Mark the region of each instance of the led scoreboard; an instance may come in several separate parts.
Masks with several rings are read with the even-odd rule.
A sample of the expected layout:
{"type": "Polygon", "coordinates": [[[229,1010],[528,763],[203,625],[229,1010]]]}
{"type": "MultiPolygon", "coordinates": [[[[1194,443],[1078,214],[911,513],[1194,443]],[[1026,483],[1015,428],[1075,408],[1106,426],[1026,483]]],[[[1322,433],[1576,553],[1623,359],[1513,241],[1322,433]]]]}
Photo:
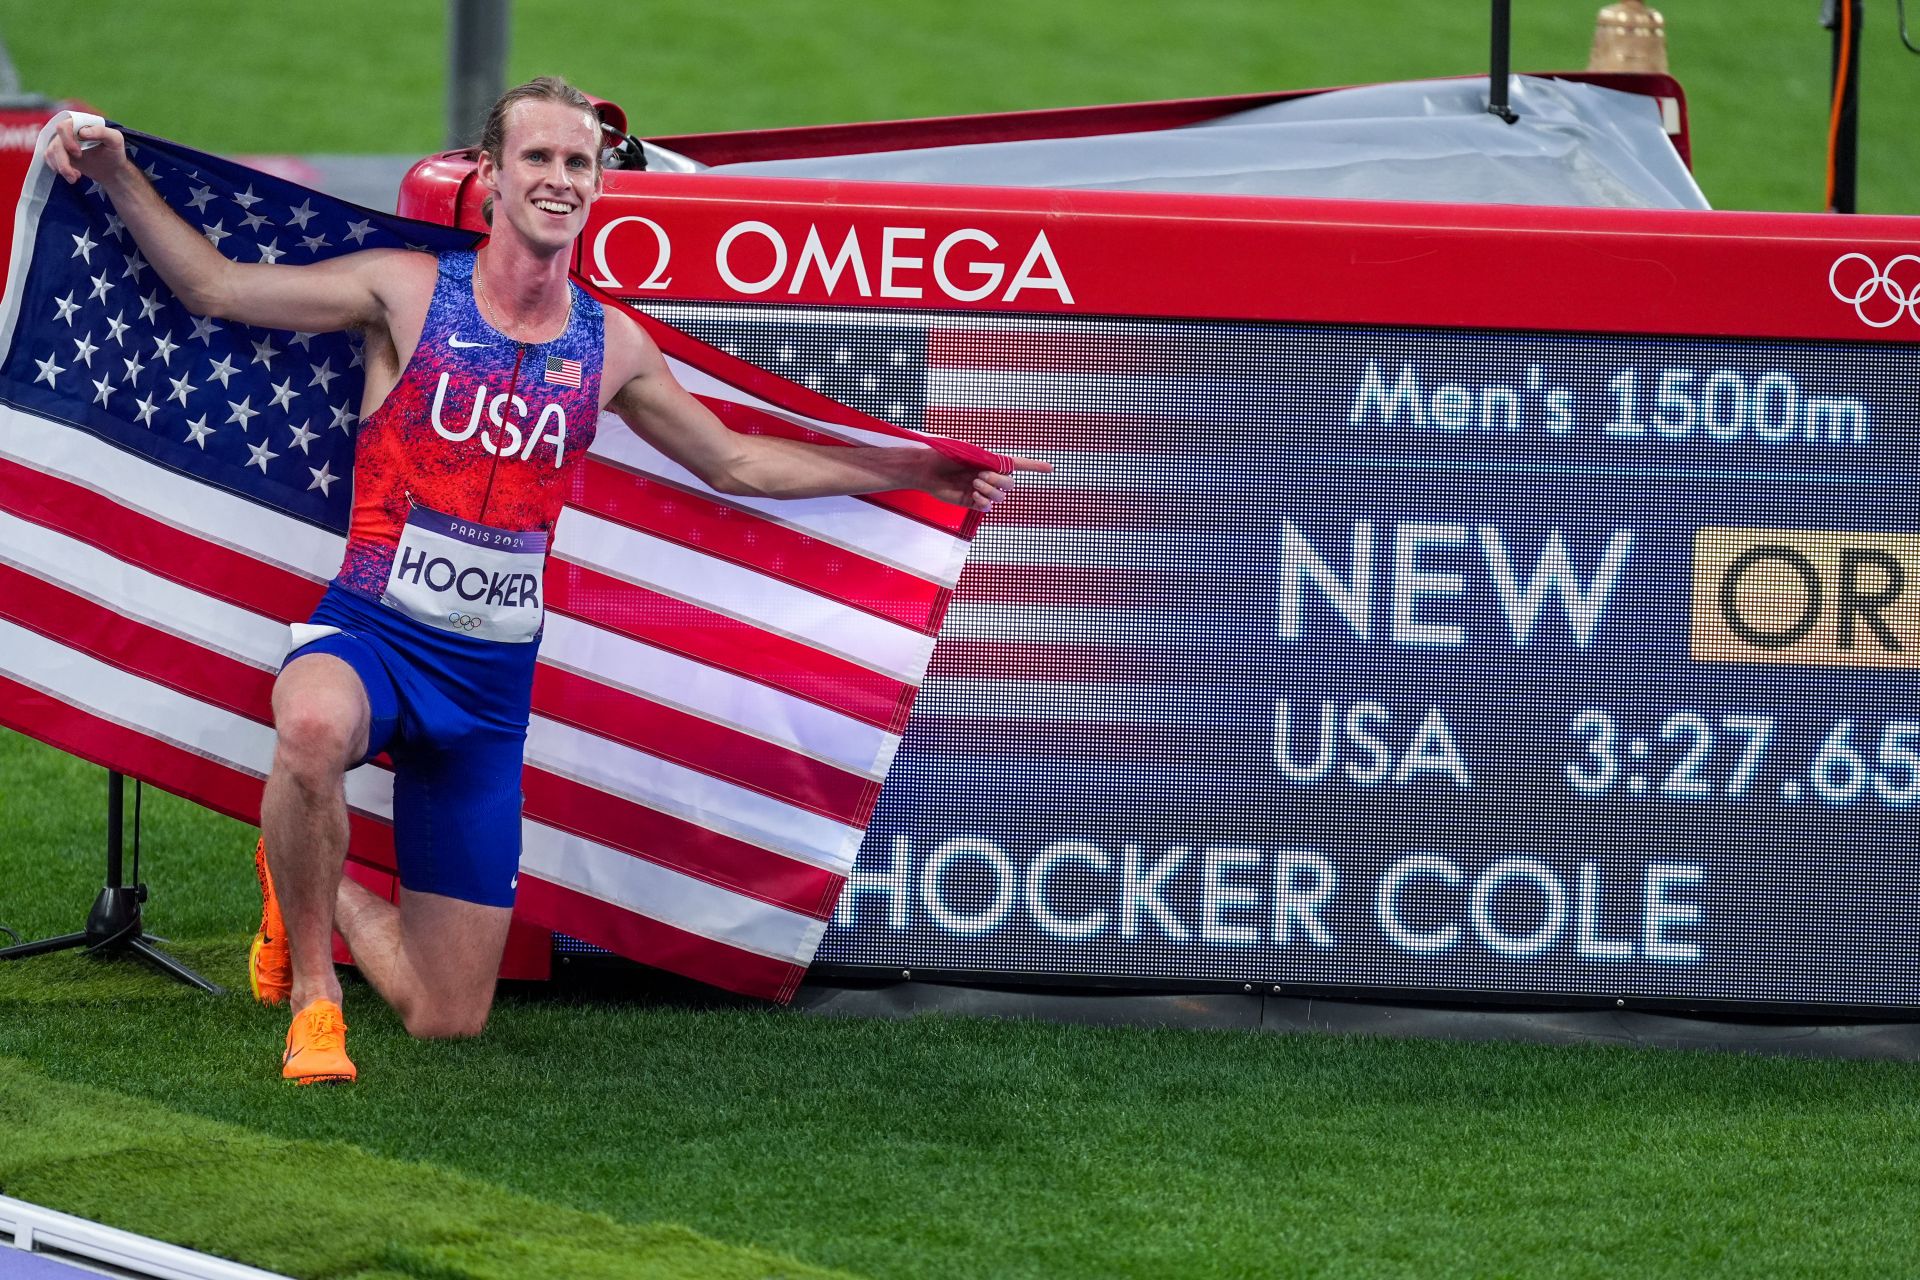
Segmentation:
{"type": "Polygon", "coordinates": [[[1113,397],[1047,422],[1043,443],[1062,462],[1049,526],[989,528],[906,740],[820,958],[895,969],[1486,993],[1920,1006],[1920,859],[1913,822],[1920,799],[1920,537],[1911,505],[1920,390],[1915,347],[1278,325],[1072,323],[1028,321],[993,335],[1000,363],[1113,397]],[[1102,351],[1100,373],[1064,371],[1062,343],[1102,351]]]}

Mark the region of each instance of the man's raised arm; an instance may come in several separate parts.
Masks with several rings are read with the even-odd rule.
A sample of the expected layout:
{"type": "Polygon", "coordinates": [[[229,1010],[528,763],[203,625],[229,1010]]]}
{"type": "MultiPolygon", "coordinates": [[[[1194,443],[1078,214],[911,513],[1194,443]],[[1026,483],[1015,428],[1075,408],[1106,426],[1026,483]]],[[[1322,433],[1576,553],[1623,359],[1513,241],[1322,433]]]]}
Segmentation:
{"type": "Polygon", "coordinates": [[[123,134],[101,123],[71,116],[60,121],[47,150],[47,160],[56,173],[70,183],[86,177],[100,185],[147,260],[190,312],[262,327],[310,332],[328,332],[383,322],[387,307],[381,289],[383,259],[405,256],[398,250],[369,250],[302,266],[238,263],[227,258],[163,201],[126,153],[123,134]]]}
{"type": "Polygon", "coordinates": [[[951,503],[985,511],[1008,491],[1017,472],[1049,472],[1052,464],[1022,457],[1008,458],[1008,472],[973,465],[926,447],[851,447],[825,446],[731,431],[676,381],[656,345],[636,324],[612,311],[607,329],[606,377],[618,388],[606,404],[636,433],[719,492],[746,496],[788,498],[867,493],[903,489],[919,490],[951,503]]]}

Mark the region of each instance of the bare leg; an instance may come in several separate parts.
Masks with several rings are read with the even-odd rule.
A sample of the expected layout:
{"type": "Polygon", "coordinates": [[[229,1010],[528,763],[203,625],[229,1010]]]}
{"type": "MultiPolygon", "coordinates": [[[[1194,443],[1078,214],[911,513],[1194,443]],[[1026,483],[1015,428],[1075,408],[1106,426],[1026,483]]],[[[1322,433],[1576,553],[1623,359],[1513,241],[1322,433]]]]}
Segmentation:
{"type": "Polygon", "coordinates": [[[512,910],[402,888],[397,908],[350,879],[339,880],[335,918],[362,974],[401,1016],[409,1034],[419,1038],[457,1038],[478,1035],[487,1021],[512,910]]]}
{"type": "Polygon", "coordinates": [[[362,682],[347,663],[328,654],[313,654],[290,662],[275,683],[273,701],[277,738],[273,765],[262,800],[262,823],[270,870],[287,929],[293,969],[291,1005],[297,1012],[318,998],[339,1001],[342,992],[332,964],[331,942],[336,894],[348,844],[348,820],[343,781],[345,771],[363,756],[368,740],[370,709],[362,682]]]}

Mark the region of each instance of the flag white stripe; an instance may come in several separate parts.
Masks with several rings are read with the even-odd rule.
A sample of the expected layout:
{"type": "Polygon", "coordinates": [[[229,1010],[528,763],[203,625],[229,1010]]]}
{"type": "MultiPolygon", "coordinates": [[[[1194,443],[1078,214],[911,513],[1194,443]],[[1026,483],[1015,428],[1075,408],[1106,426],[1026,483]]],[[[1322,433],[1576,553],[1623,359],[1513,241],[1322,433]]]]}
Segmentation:
{"type": "Polygon", "coordinates": [[[611,794],[755,845],[843,875],[850,870],[862,831],[774,798],[569,726],[535,716],[529,731],[526,753],[529,763],[611,794]]]}
{"type": "Polygon", "coordinates": [[[904,683],[916,684],[932,650],[933,638],[814,592],[581,511],[575,511],[555,528],[554,556],[585,565],[850,660],[904,683]]]}
{"type": "Polygon", "coordinates": [[[530,820],[524,823],[521,872],[713,941],[804,967],[809,962],[824,932],[826,922],[756,900],[530,820]]]}
{"type": "Polygon", "coordinates": [[[0,561],[88,597],[115,612],[149,624],[208,649],[265,670],[275,669],[285,654],[289,634],[285,624],[209,596],[121,560],[85,542],[0,511],[0,561]]]}
{"type": "Polygon", "coordinates": [[[898,737],[876,727],[766,685],[628,638],[579,619],[549,614],[542,644],[542,661],[582,675],[601,684],[638,695],[876,780],[883,776],[898,737]]]}
{"type": "Polygon", "coordinates": [[[272,729],[126,671],[5,620],[0,620],[0,652],[6,653],[8,674],[100,717],[131,727],[162,741],[263,777],[271,763],[273,744],[272,729]]]}
{"type": "MultiPolygon", "coordinates": [[[[803,965],[818,941],[820,922],[530,820],[523,820],[523,868],[697,935],[803,965]]],[[[7,654],[9,675],[83,711],[255,776],[263,775],[272,755],[271,729],[99,661],[11,623],[0,620],[0,652],[7,654]]],[[[369,765],[347,774],[348,803],[354,808],[377,818],[391,819],[391,774],[369,765]]]]}
{"type": "Polygon", "coordinates": [[[885,507],[854,498],[766,499],[712,493],[697,477],[633,433],[613,415],[604,415],[591,452],[598,457],[700,494],[720,504],[755,513],[772,523],[949,587],[958,576],[968,549],[965,541],[885,507]]]}
{"type": "Polygon", "coordinates": [[[343,537],[145,460],[83,432],[7,406],[0,406],[0,457],[70,481],[108,497],[120,505],[282,569],[322,583],[332,577],[340,564],[345,544],[343,537]],[[263,525],[272,523],[272,537],[263,536],[263,525]]]}

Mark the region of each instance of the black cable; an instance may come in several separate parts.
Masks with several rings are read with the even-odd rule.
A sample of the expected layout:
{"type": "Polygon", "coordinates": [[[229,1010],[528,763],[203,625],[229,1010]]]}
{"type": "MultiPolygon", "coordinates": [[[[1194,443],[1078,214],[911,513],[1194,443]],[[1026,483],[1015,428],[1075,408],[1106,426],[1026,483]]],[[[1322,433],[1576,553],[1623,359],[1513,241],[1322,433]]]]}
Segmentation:
{"type": "Polygon", "coordinates": [[[10,927],[0,923],[0,933],[5,933],[12,939],[13,944],[20,944],[23,940],[19,933],[10,927]]]}
{"type": "Polygon", "coordinates": [[[1920,46],[1916,46],[1909,33],[1905,6],[1906,0],[1897,0],[1898,23],[1900,39],[1905,47],[1911,52],[1920,55],[1920,46]]]}

